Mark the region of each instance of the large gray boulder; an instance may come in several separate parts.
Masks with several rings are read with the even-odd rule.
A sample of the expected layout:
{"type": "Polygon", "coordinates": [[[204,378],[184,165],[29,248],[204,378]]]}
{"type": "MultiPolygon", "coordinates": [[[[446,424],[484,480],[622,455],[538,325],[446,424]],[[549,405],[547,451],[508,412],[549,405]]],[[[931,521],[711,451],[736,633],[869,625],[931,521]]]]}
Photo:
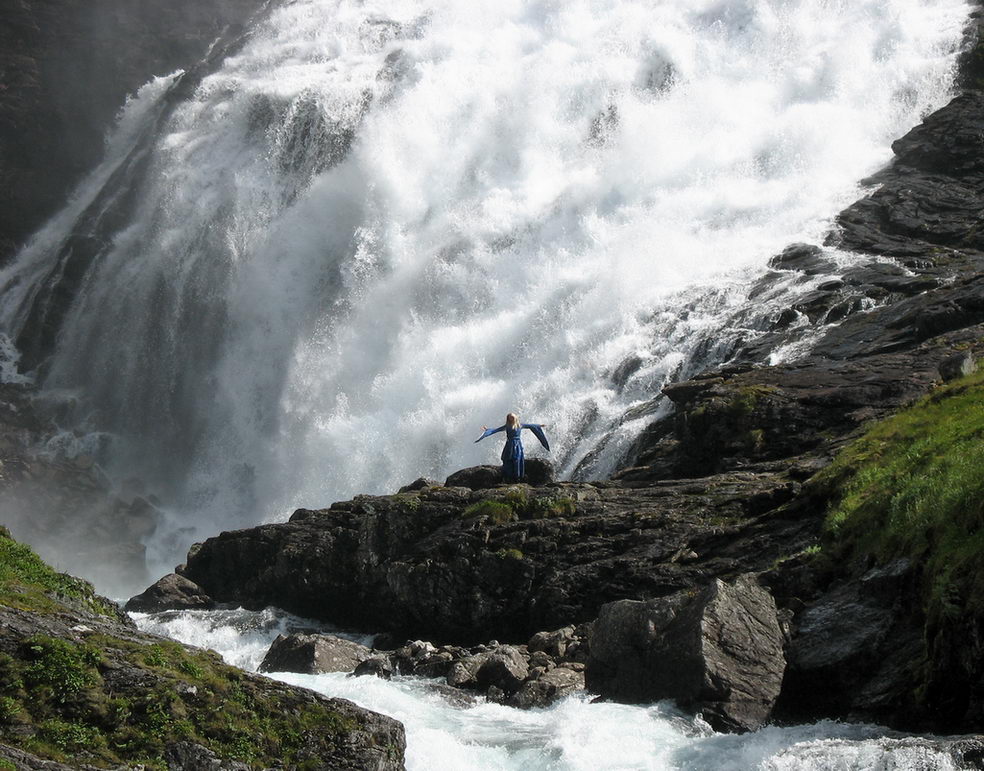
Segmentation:
{"type": "Polygon", "coordinates": [[[142,593],[131,598],[125,605],[125,610],[139,612],[157,612],[165,610],[205,610],[214,608],[216,603],[202,588],[192,581],[180,575],[172,573],[164,576],[142,593]]]}
{"type": "Polygon", "coordinates": [[[333,635],[296,633],[288,635],[279,635],[271,646],[259,667],[260,672],[293,672],[305,674],[317,674],[337,672],[352,672],[364,661],[372,656],[372,651],[366,646],[333,635]]]}
{"type": "Polygon", "coordinates": [[[669,597],[646,601],[620,601],[604,605],[592,630],[586,674],[587,689],[619,702],[646,703],[673,698],[682,708],[697,711],[718,731],[748,731],[763,725],[769,718],[780,689],[785,668],[783,637],[772,596],[750,575],[743,575],[731,584],[716,579],[693,598],[685,590],[669,597]]]}

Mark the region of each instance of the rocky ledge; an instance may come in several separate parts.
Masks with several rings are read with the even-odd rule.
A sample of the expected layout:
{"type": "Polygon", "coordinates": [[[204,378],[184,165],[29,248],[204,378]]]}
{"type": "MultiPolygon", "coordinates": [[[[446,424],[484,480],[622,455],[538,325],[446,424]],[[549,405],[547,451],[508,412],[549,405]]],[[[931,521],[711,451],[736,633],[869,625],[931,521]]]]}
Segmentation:
{"type": "Polygon", "coordinates": [[[217,655],[140,632],[112,604],[94,594],[90,584],[50,570],[30,549],[14,541],[0,527],[0,767],[19,769],[63,769],[85,767],[151,767],[187,771],[268,767],[402,770],[405,739],[401,724],[340,699],[331,699],[226,666],[217,655]]]}

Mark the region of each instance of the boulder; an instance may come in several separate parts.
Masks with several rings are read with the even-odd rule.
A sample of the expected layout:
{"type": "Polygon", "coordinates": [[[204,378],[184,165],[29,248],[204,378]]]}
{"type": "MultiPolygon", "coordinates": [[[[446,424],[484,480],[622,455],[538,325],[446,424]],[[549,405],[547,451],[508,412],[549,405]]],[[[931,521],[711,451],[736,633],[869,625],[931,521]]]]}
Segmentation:
{"type": "Polygon", "coordinates": [[[836,270],[836,264],[830,259],[825,257],[822,249],[818,246],[802,243],[795,243],[786,247],[782,253],[773,257],[769,262],[769,266],[775,269],[797,271],[809,276],[831,273],[836,270]]]}
{"type": "Polygon", "coordinates": [[[941,361],[938,367],[939,372],[944,381],[948,382],[952,380],[972,374],[976,371],[977,367],[976,360],[969,350],[946,357],[941,361]]]}
{"type": "Polygon", "coordinates": [[[394,673],[394,668],[389,656],[384,654],[378,654],[369,657],[357,665],[352,674],[359,676],[365,676],[367,675],[376,676],[386,680],[391,679],[394,673]]]}
{"type": "Polygon", "coordinates": [[[165,610],[184,610],[213,609],[217,604],[199,585],[184,577],[173,573],[164,576],[142,593],[131,598],[125,605],[125,610],[139,612],[157,612],[165,610]]]}
{"type": "Polygon", "coordinates": [[[774,601],[752,576],[746,574],[729,584],[717,579],[695,596],[686,591],[664,598],[646,601],[620,601],[604,605],[592,630],[586,676],[587,687],[607,698],[628,703],[648,703],[664,699],[675,699],[682,708],[699,711],[717,731],[748,731],[762,726],[769,718],[781,687],[785,664],[782,635],[774,601]]]}
{"type": "MultiPolygon", "coordinates": [[[[475,490],[488,489],[504,483],[500,466],[483,465],[460,470],[450,475],[444,483],[446,487],[463,487],[475,490]]],[[[521,481],[533,485],[543,485],[554,481],[554,470],[552,464],[546,459],[528,456],[525,460],[525,475],[521,481]]]]}
{"type": "Polygon", "coordinates": [[[552,657],[559,658],[565,656],[569,647],[575,642],[575,627],[571,625],[551,632],[539,632],[532,636],[527,645],[528,649],[531,653],[541,651],[552,657]]]}
{"type": "Polygon", "coordinates": [[[446,487],[464,487],[474,490],[490,488],[502,483],[502,475],[500,466],[483,465],[474,467],[465,468],[451,474],[444,483],[446,487]]]}
{"type": "Polygon", "coordinates": [[[527,660],[519,650],[512,646],[502,645],[484,656],[484,660],[477,672],[477,681],[479,688],[484,689],[494,686],[500,688],[504,693],[509,694],[516,692],[524,682],[529,673],[529,668],[527,660]]]}
{"type": "Polygon", "coordinates": [[[578,690],[584,690],[585,680],[584,672],[561,666],[542,673],[537,677],[531,677],[524,682],[520,688],[508,701],[509,706],[527,709],[548,706],[578,690]]]}
{"type": "Polygon", "coordinates": [[[553,482],[555,478],[555,474],[553,466],[551,462],[545,458],[533,457],[529,457],[525,459],[525,474],[523,481],[531,485],[544,485],[553,482]]]}
{"type": "Polygon", "coordinates": [[[438,487],[442,485],[439,481],[425,477],[420,477],[409,484],[401,487],[398,492],[403,493],[413,492],[430,487],[438,487]]]}
{"type": "Polygon", "coordinates": [[[305,674],[316,674],[336,672],[352,672],[363,662],[371,656],[371,650],[365,646],[333,635],[296,633],[288,635],[279,635],[273,643],[259,667],[260,672],[293,672],[305,674]]]}

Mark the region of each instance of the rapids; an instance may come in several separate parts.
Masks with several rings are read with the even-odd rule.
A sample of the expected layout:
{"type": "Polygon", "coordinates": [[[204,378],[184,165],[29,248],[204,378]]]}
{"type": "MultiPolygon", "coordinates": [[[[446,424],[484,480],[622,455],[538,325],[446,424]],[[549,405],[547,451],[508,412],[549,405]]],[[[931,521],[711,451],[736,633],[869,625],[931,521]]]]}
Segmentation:
{"type": "MultiPolygon", "coordinates": [[[[478,700],[468,707],[456,704],[435,687],[436,681],[398,677],[388,682],[374,677],[351,677],[343,674],[309,675],[274,673],[273,677],[335,697],[342,697],[402,721],[407,733],[406,765],[409,771],[599,771],[857,771],[872,769],[899,771],[956,771],[952,759],[924,738],[894,734],[879,726],[824,721],[810,726],[768,727],[742,736],[715,734],[704,721],[680,713],[669,701],[643,707],[591,702],[588,694],[578,694],[547,709],[520,710],[478,700]]],[[[259,613],[240,610],[169,612],[158,614],[133,614],[140,628],[218,651],[228,662],[254,671],[277,633],[316,629],[318,624],[268,609],[259,613]]],[[[364,643],[365,635],[340,634],[364,643]]]]}

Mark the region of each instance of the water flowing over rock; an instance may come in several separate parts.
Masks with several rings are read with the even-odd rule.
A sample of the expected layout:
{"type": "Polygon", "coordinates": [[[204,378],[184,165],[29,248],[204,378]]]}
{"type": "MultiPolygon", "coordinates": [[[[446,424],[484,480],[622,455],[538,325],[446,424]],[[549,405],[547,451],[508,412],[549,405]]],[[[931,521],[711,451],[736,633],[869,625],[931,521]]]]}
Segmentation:
{"type": "Polygon", "coordinates": [[[772,597],[750,576],[741,576],[732,585],[716,580],[695,597],[686,593],[644,602],[622,601],[603,606],[590,635],[591,652],[586,671],[587,687],[605,697],[632,703],[646,703],[672,698],[685,708],[699,711],[716,730],[745,731],[756,729],[768,721],[779,693],[785,669],[783,638],[772,597]]]}

